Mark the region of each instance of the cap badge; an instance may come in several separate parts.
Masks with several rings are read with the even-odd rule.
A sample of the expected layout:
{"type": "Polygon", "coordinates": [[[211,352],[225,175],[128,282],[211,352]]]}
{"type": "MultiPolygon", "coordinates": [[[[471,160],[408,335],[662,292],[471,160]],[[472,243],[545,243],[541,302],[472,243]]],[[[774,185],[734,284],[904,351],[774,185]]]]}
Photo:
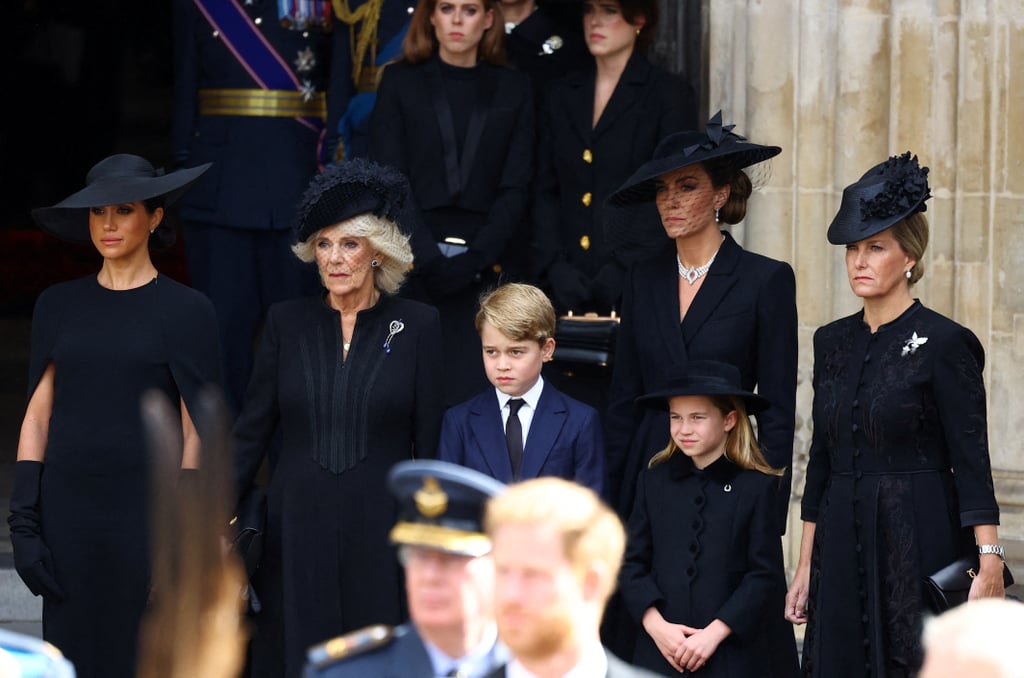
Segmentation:
{"type": "Polygon", "coordinates": [[[418,511],[424,516],[428,518],[434,518],[442,514],[446,511],[448,503],[448,495],[444,492],[435,478],[427,476],[424,480],[423,487],[414,494],[414,500],[418,511]]]}

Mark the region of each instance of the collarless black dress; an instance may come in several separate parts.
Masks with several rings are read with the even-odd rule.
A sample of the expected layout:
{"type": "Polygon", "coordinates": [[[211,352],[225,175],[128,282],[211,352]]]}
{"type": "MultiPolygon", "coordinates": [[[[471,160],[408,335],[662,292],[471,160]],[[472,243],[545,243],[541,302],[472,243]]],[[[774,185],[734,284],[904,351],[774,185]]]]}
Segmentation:
{"type": "Polygon", "coordinates": [[[40,494],[43,536],[52,553],[57,581],[66,596],[62,603],[43,601],[43,636],[68,656],[80,678],[96,677],[111,678],[135,676],[138,627],[149,593],[148,458],[142,426],[140,400],[147,391],[158,390],[176,407],[183,398],[191,413],[197,412],[197,396],[204,385],[221,383],[219,346],[213,307],[203,295],[162,275],[140,288],[115,292],[100,286],[95,275],[49,287],[38,299],[33,316],[29,390],[30,398],[49,364],[54,364],[54,394],[40,494]]]}
{"type": "Polygon", "coordinates": [[[920,636],[923,615],[922,578],[974,549],[972,525],[999,523],[999,512],[994,495],[987,441],[986,397],[983,379],[984,351],[972,331],[916,302],[898,318],[872,333],[859,312],[818,329],[814,338],[813,434],[802,506],[802,520],[816,523],[809,587],[809,620],[804,642],[803,673],[823,677],[895,676],[916,675],[923,658],[920,636]]]}

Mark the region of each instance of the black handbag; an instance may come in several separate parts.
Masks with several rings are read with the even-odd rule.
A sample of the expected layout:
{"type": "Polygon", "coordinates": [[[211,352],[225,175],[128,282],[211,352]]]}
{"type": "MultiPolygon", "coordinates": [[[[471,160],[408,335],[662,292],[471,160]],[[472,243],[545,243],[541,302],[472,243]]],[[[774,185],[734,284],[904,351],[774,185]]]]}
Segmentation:
{"type": "MultiPolygon", "coordinates": [[[[979,569],[979,556],[975,554],[957,560],[925,578],[925,593],[928,605],[933,613],[938,614],[967,601],[971,584],[979,569]]],[[[1004,563],[1003,572],[1004,587],[1009,588],[1015,581],[1009,568],[1004,563]]]]}
{"type": "Polygon", "coordinates": [[[614,358],[615,346],[620,320],[613,311],[609,316],[600,316],[594,313],[588,313],[582,316],[574,315],[570,312],[556,320],[554,360],[558,361],[603,366],[612,365],[614,358]]]}

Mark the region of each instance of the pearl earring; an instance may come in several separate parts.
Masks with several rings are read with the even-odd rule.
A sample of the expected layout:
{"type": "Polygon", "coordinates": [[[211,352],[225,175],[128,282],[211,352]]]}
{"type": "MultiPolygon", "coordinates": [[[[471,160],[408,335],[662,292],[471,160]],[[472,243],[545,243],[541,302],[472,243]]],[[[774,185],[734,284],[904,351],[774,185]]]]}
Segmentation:
{"type": "Polygon", "coordinates": [[[372,259],[370,263],[371,267],[375,268],[379,267],[380,263],[378,259],[374,258],[375,259],[372,259]]]}
{"type": "Polygon", "coordinates": [[[913,270],[909,269],[905,272],[905,276],[908,280],[911,279],[912,275],[912,271],[913,270]]]}
{"type": "Polygon", "coordinates": [[[638,28],[636,29],[635,30],[635,35],[638,36],[640,35],[642,29],[638,28]]]}
{"type": "Polygon", "coordinates": [[[717,208],[715,210],[715,222],[718,223],[720,222],[719,214],[720,210],[721,209],[717,208]]]}

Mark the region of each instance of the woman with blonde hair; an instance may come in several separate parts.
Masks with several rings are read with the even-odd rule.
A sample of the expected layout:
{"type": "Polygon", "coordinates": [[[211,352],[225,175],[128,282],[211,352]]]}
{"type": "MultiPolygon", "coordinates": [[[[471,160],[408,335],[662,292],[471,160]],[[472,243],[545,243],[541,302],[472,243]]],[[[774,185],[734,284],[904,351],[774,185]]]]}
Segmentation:
{"type": "Polygon", "coordinates": [[[429,306],[395,296],[413,259],[408,241],[396,222],[408,194],[408,184],[397,171],[362,159],[342,162],[313,179],[304,196],[296,220],[297,256],[315,260],[325,294],[276,304],[270,310],[245,403],[234,430],[236,491],[240,495],[250,486],[278,428],[281,435],[281,453],[270,474],[263,558],[252,584],[263,603],[252,644],[252,676],[300,676],[309,645],[373,623],[399,624],[405,617],[400,572],[387,539],[396,508],[385,492],[387,470],[399,460],[435,456],[441,417],[440,327],[437,312],[429,306]]]}
{"type": "Polygon", "coordinates": [[[779,612],[786,591],[775,499],[775,477],[783,472],[769,466],[757,443],[748,415],[766,410],[769,401],[742,388],[739,369],[718,361],[692,361],[669,372],[661,388],[641,397],[638,402],[669,412],[671,439],[668,446],[650,459],[649,466],[639,477],[634,508],[628,523],[629,538],[620,583],[623,601],[644,630],[637,639],[633,663],[668,676],[688,671],[704,676],[795,676],[799,672],[793,631],[779,612]]]}

